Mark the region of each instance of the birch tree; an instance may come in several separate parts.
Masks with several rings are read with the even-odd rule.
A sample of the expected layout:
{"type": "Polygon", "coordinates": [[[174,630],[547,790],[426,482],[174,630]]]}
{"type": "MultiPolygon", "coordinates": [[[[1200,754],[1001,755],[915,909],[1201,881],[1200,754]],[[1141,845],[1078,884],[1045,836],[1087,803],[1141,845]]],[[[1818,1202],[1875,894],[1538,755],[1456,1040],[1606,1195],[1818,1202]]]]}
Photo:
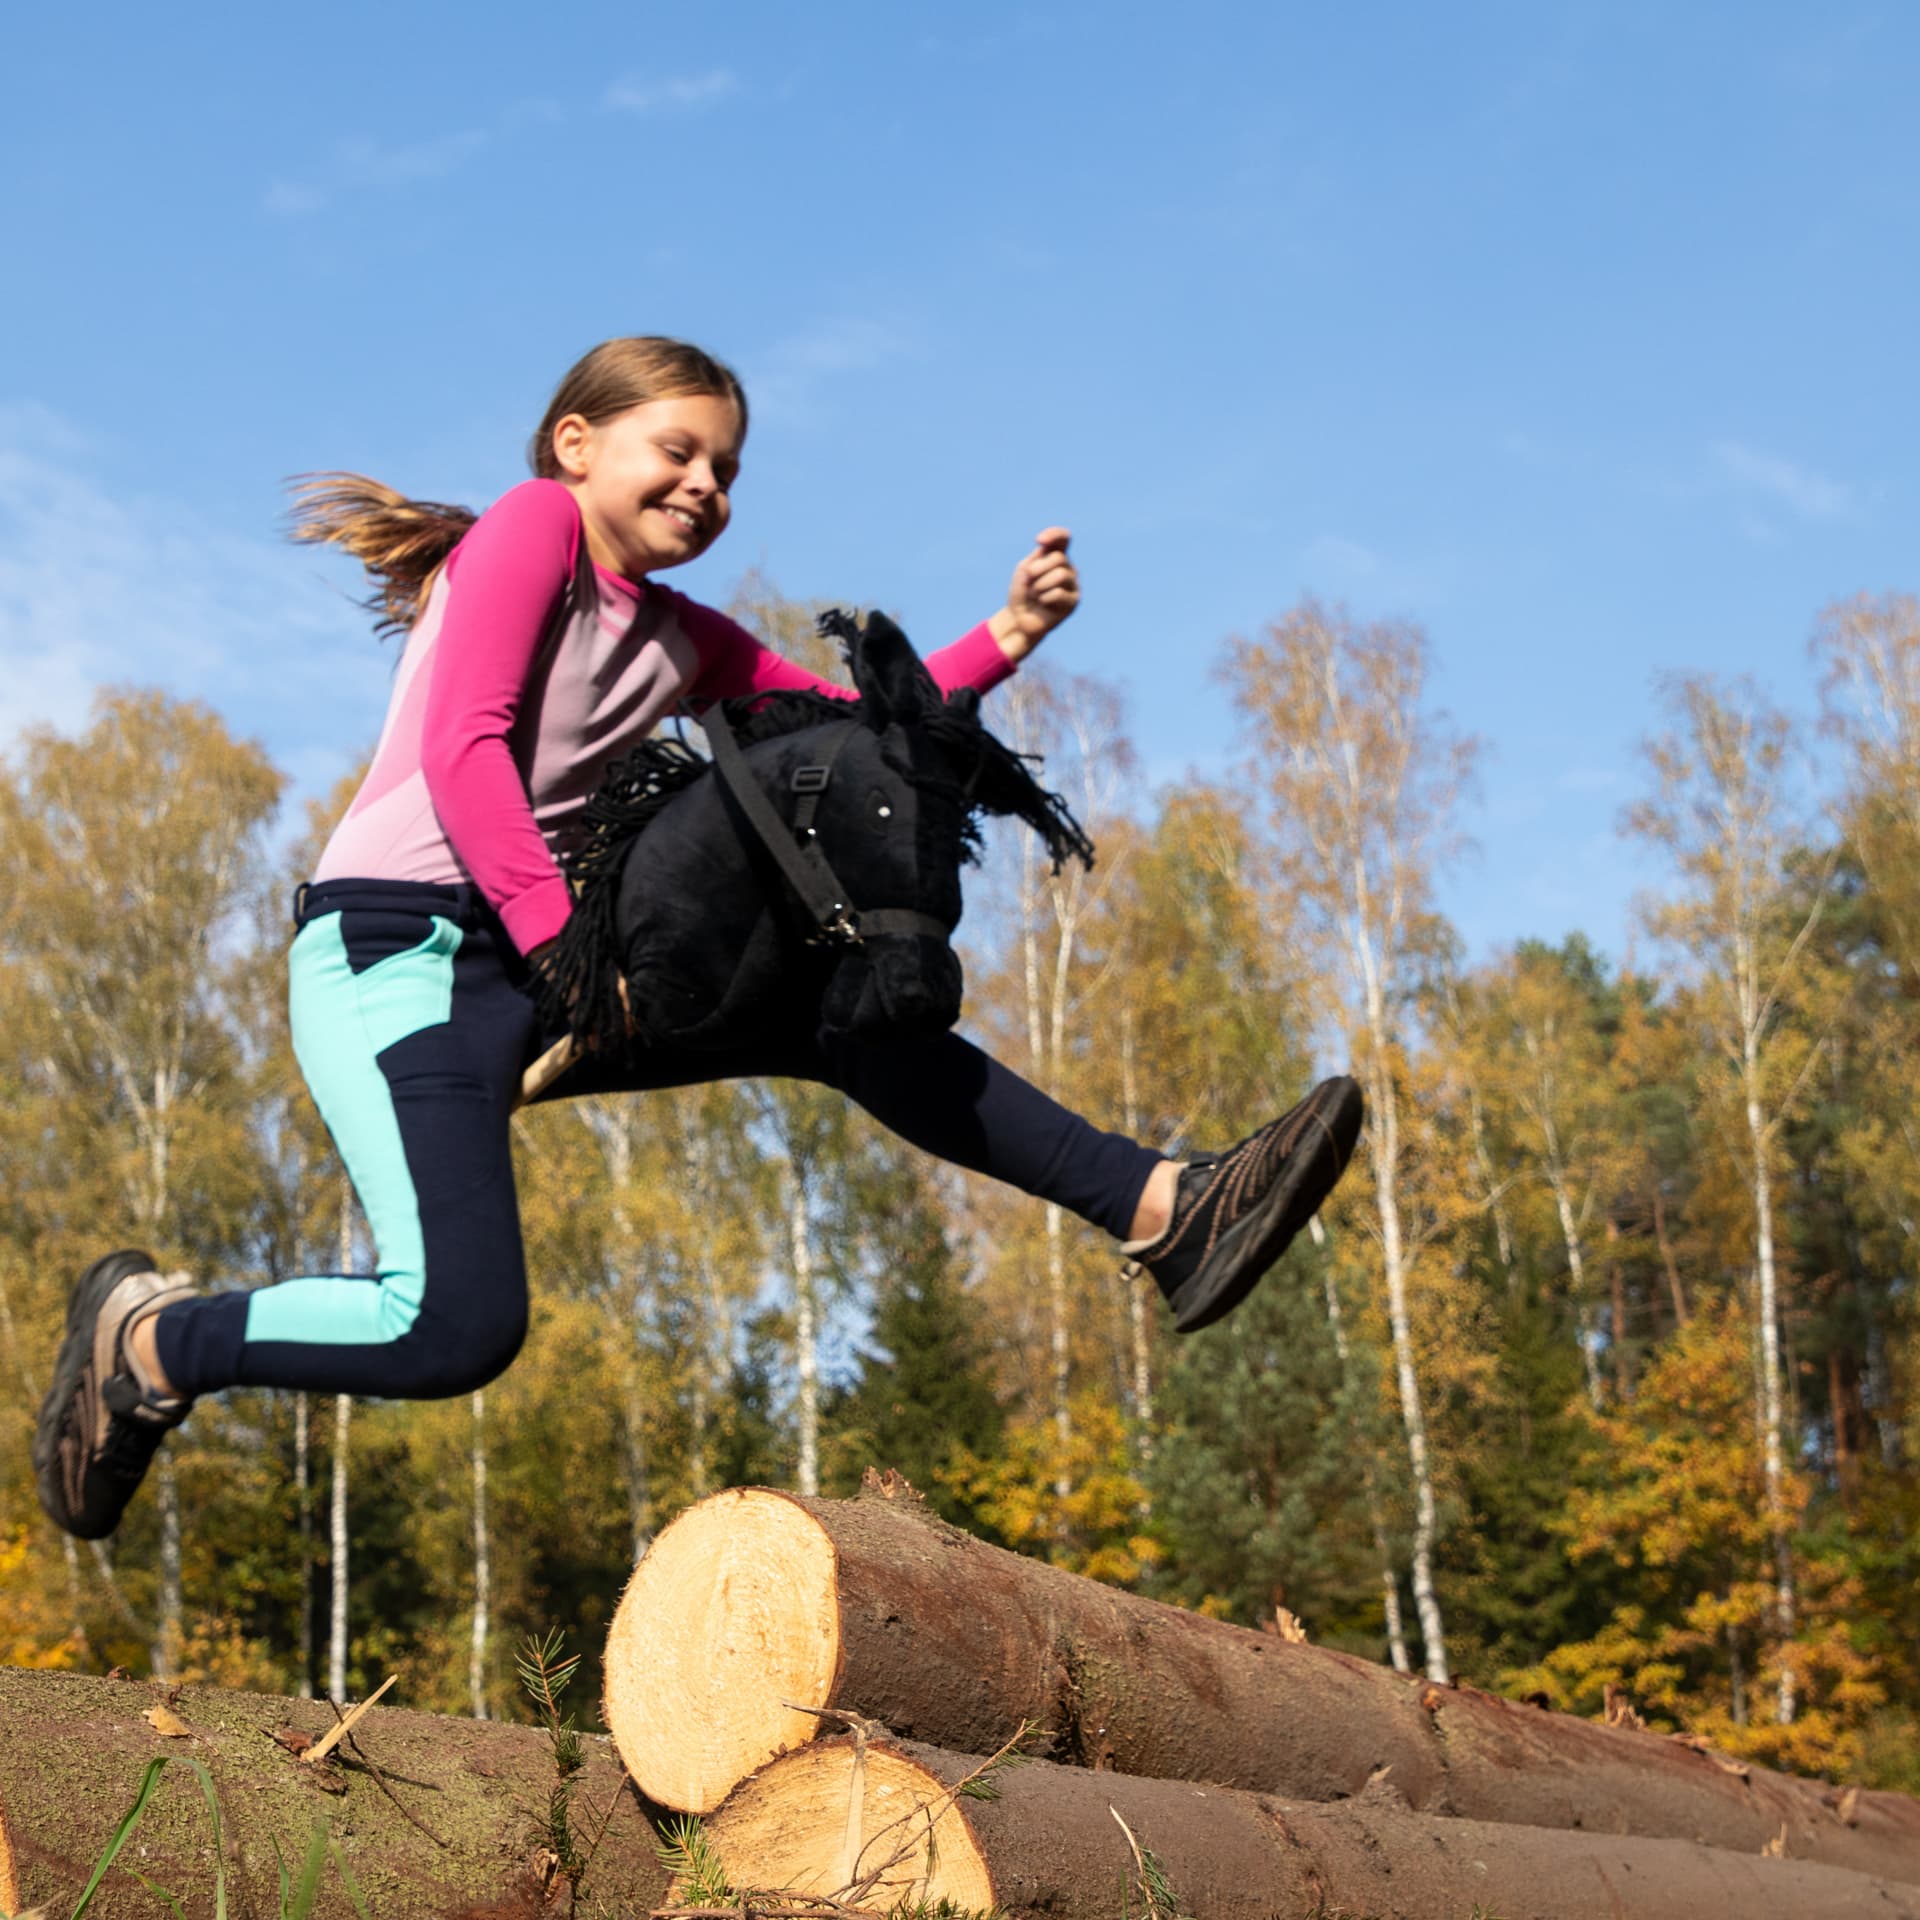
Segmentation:
{"type": "Polygon", "coordinates": [[[1444,1622],[1433,1572],[1439,1513],[1416,1350],[1412,1302],[1417,1260],[1429,1230],[1406,1206],[1412,1143],[1404,1101],[1408,1070],[1407,1003],[1418,959],[1436,948],[1439,928],[1430,902],[1433,875],[1455,846],[1454,816],[1476,749],[1426,708],[1427,644],[1419,630],[1405,624],[1362,624],[1308,600],[1268,628],[1261,640],[1231,642],[1224,667],[1251,750],[1248,786],[1265,797],[1277,895],[1290,902],[1320,987],[1333,1042],[1350,1055],[1369,1107],[1363,1138],[1372,1190],[1364,1224],[1377,1249],[1387,1302],[1396,1383],[1413,1491],[1412,1584],[1429,1678],[1450,1678],[1444,1622]]]}
{"type": "MultiPolygon", "coordinates": [[[[34,1089],[58,1110],[58,1121],[92,1143],[84,1163],[105,1176],[94,1221],[117,1219],[166,1266],[210,1267],[236,1246],[251,1173],[237,1052],[221,1012],[228,961],[221,944],[261,875],[261,834],[279,796],[280,777],[255,747],[235,741],[207,708],[124,690],[100,695],[88,731],[71,740],[42,729],[25,734],[16,765],[0,782],[0,949],[19,971],[35,1032],[34,1089]]],[[[150,1653],[156,1675],[172,1676],[182,1647],[181,1519],[174,1453],[163,1452],[154,1479],[157,1598],[150,1653]]]]}
{"type": "Polygon", "coordinates": [[[1822,977],[1811,941],[1827,902],[1831,855],[1795,882],[1787,863],[1811,842],[1806,815],[1795,803],[1796,744],[1790,722],[1747,681],[1722,686],[1704,677],[1682,675],[1667,685],[1674,725],[1645,746],[1653,791],[1626,813],[1627,829],[1666,853],[1681,890],[1647,909],[1649,928],[1687,957],[1693,969],[1695,1002],[1714,1042],[1750,1200],[1760,1361],[1758,1391],[1767,1515],[1772,1548],[1775,1627],[1781,1649],[1775,1716],[1783,1726],[1795,1718],[1798,1685],[1791,1643],[1795,1628],[1795,1571],[1787,1482],[1790,1452],[1781,1348],[1781,1277],[1774,1209],[1781,1129],[1806,1094],[1820,1058],[1823,1026],[1832,1018],[1834,983],[1822,977]]]}

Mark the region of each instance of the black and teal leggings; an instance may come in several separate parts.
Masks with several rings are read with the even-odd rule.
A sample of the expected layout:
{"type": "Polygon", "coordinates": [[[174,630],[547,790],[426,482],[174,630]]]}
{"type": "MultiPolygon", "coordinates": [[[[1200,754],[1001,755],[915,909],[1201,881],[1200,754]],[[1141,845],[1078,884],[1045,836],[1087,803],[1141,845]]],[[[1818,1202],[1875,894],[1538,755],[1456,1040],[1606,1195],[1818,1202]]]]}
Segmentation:
{"type": "MultiPolygon", "coordinates": [[[[525,1066],[556,1036],[540,1032],[515,949],[473,888],[372,880],[327,882],[303,889],[289,967],[295,1053],[362,1203],[378,1260],[375,1275],[305,1277],[174,1305],[156,1320],[160,1364],[173,1385],[191,1395],[242,1384],[417,1399],[465,1393],[494,1379],[516,1355],[527,1329],[528,1295],[510,1152],[510,1117],[525,1066]]],[[[1125,1236],[1157,1153],[1087,1124],[951,1032],[933,1038],[825,1046],[806,1039],[734,1053],[646,1048],[626,1062],[590,1056],[570,1069],[545,1097],[655,1089],[749,1076],[783,1076],[835,1086],[904,1139],[946,1160],[1055,1202],[1117,1237],[1125,1236]]]]}

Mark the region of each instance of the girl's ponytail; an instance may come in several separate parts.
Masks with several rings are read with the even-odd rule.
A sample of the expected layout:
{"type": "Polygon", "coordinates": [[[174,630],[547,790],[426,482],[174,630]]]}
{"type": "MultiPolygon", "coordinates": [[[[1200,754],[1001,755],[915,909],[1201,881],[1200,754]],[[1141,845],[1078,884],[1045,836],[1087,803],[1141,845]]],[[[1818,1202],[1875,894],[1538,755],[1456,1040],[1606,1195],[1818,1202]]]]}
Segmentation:
{"type": "Polygon", "coordinates": [[[293,483],[290,536],[295,542],[337,545],[362,562],[376,587],[366,603],[380,633],[406,630],[417,617],[436,573],[478,516],[465,507],[411,499],[368,477],[340,471],[302,476],[293,483]]]}

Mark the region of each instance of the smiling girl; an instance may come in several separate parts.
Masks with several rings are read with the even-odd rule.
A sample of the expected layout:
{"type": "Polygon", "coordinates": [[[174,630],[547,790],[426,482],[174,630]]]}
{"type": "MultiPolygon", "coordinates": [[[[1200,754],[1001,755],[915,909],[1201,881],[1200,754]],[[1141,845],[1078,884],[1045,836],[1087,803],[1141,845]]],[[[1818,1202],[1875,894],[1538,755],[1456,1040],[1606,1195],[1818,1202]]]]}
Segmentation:
{"type": "MultiPolygon", "coordinates": [[[[652,578],[705,552],[726,528],[749,415],[737,376],[696,346],[648,336],[604,342],[568,372],[531,441],[532,478],[481,514],[407,499],[361,476],[329,475],[303,488],[295,537],[342,545],[370,569],[384,625],[409,629],[384,728],[365,780],[297,900],[289,983],[295,1054],[364,1206],[378,1270],[204,1294],[133,1249],[99,1259],[80,1280],[33,1449],[41,1500],[59,1525],[84,1538],[111,1533],[161,1441],[200,1394],[239,1384],[420,1399],[464,1393],[493,1379],[515,1356],[527,1328],[527,1282],[513,1185],[509,1123],[525,1067],[559,1036],[541,1031],[529,979],[574,906],[558,859],[604,771],[664,718],[726,698],[794,688],[852,697],[769,650],[734,622],[652,578]]],[[[1210,1323],[1242,1299],[1338,1179],[1360,1123],[1354,1083],[1332,1080],[1230,1152],[1179,1164],[1068,1112],[953,1032],[874,1043],[815,1034],[734,1054],[636,1048],[617,1074],[563,1075],[541,1098],[777,1073],[833,1085],[916,1146],[1064,1206],[1121,1241],[1158,1281],[1182,1332],[1210,1323]]],[[[1079,603],[1066,530],[1048,528],[1015,569],[1004,606],[925,663],[942,690],[993,688],[1079,603]]]]}

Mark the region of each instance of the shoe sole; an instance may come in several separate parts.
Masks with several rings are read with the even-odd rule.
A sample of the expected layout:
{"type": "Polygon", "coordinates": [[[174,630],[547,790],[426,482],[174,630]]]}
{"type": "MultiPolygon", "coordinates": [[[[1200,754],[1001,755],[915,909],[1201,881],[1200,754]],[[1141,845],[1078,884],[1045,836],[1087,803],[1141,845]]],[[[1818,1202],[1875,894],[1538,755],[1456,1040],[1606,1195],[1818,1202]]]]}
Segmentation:
{"type": "Polygon", "coordinates": [[[1358,1083],[1344,1075],[1322,1082],[1287,1117],[1300,1116],[1300,1144],[1285,1158],[1280,1175],[1251,1212],[1228,1231],[1200,1268],[1171,1298],[1176,1333],[1196,1332],[1226,1315],[1244,1299],[1323,1204],[1350,1162],[1364,1115],[1364,1100],[1358,1083]]]}
{"type": "Polygon", "coordinates": [[[83,1531],[66,1507],[66,1494],[59,1475],[59,1442],[83,1373],[91,1362],[99,1310],[112,1290],[132,1274],[154,1271],[152,1256],[140,1250],[123,1250],[100,1258],[86,1270],[71,1296],[63,1342],[55,1364],[52,1384],[41,1406],[31,1453],[42,1507],[61,1529],[79,1538],[105,1537],[100,1533],[83,1531]]]}

